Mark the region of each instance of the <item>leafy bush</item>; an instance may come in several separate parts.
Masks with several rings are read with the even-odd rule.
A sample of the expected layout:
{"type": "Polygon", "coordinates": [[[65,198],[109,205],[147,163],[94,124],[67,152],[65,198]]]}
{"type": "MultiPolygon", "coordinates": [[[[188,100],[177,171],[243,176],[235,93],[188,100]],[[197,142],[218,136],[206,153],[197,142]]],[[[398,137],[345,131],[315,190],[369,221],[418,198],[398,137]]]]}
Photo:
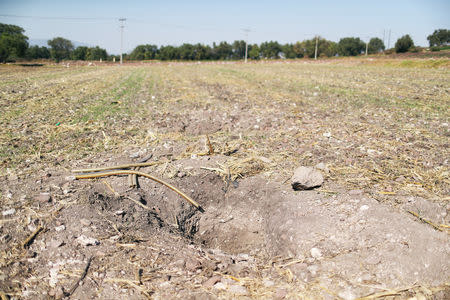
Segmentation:
{"type": "Polygon", "coordinates": [[[17,59],[25,56],[26,51],[28,47],[28,37],[23,35],[24,29],[18,26],[5,24],[0,23],[0,62],[13,61],[17,59]]]}
{"type": "Polygon", "coordinates": [[[445,45],[449,43],[450,43],[450,30],[444,29],[439,29],[432,32],[434,33],[430,35],[426,38],[429,42],[430,47],[434,46],[438,46],[445,45]]]}
{"type": "Polygon", "coordinates": [[[355,56],[361,54],[365,49],[365,43],[358,38],[350,37],[346,37],[348,38],[343,38],[339,40],[338,47],[338,54],[341,56],[355,56]]]}
{"type": "Polygon", "coordinates": [[[373,38],[369,41],[368,46],[368,53],[371,54],[375,54],[383,51],[384,49],[385,51],[385,46],[382,40],[378,38],[373,38]]]}
{"type": "Polygon", "coordinates": [[[407,52],[410,48],[414,47],[414,44],[412,38],[407,34],[398,39],[395,45],[395,51],[398,53],[402,53],[407,52]]]}

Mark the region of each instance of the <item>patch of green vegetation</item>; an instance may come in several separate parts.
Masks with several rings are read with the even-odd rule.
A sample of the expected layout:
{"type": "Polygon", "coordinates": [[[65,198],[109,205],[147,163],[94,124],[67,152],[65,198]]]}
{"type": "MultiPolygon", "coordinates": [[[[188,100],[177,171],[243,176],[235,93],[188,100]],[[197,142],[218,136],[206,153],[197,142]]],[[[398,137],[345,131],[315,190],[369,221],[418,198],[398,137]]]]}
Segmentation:
{"type": "Polygon", "coordinates": [[[100,121],[105,120],[111,117],[119,117],[130,116],[134,110],[133,109],[133,105],[130,101],[137,92],[141,89],[144,78],[144,69],[138,69],[127,77],[116,87],[106,92],[106,94],[100,96],[94,101],[88,99],[84,102],[91,104],[84,106],[78,115],[73,118],[73,124],[82,123],[90,121],[100,121]]]}

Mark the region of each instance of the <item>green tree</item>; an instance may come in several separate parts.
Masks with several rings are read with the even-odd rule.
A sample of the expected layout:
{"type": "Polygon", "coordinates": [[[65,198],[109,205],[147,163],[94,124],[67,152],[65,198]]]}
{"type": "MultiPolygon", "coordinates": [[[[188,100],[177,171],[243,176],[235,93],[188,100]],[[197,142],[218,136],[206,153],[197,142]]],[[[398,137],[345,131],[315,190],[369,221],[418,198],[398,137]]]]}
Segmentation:
{"type": "Polygon", "coordinates": [[[371,54],[375,54],[381,52],[385,50],[385,46],[383,42],[380,38],[371,38],[371,39],[368,44],[368,53],[371,54]]]}
{"type": "Polygon", "coordinates": [[[25,57],[28,59],[46,59],[50,58],[50,52],[48,48],[43,46],[41,47],[40,47],[36,45],[28,48],[26,51],[25,57]]]}
{"type": "Polygon", "coordinates": [[[283,55],[286,59],[293,59],[297,57],[295,52],[294,49],[294,45],[289,43],[281,46],[281,48],[283,55]]]}
{"type": "Polygon", "coordinates": [[[327,43],[325,47],[324,46],[324,51],[323,53],[328,57],[335,57],[338,52],[338,44],[332,41],[327,41],[327,43]]]}
{"type": "Polygon", "coordinates": [[[50,54],[51,52],[51,57],[57,62],[58,62],[63,59],[69,59],[71,55],[71,53],[74,47],[71,41],[61,37],[57,37],[53,39],[48,41],[47,44],[51,47],[50,54]]]}
{"type": "Polygon", "coordinates": [[[209,46],[206,46],[199,43],[198,43],[194,45],[193,44],[193,49],[194,59],[197,60],[203,60],[210,59],[211,50],[209,46]]]}
{"type": "Polygon", "coordinates": [[[180,59],[178,48],[171,46],[161,46],[159,50],[159,54],[158,54],[157,58],[163,60],[175,60],[180,59]]]}
{"type": "Polygon", "coordinates": [[[4,24],[0,23],[0,62],[5,62],[9,60],[14,60],[18,58],[24,57],[28,46],[28,38],[23,34],[24,32],[23,28],[13,25],[4,24]]]}
{"type": "Polygon", "coordinates": [[[154,59],[157,57],[158,51],[158,47],[155,45],[145,44],[147,45],[138,45],[130,54],[130,59],[135,60],[149,60],[154,59]]]}
{"type": "Polygon", "coordinates": [[[246,42],[243,40],[237,40],[233,42],[232,46],[232,50],[233,54],[232,55],[233,59],[244,59],[245,55],[246,42]]]}
{"type": "Polygon", "coordinates": [[[269,59],[275,59],[279,58],[279,55],[282,50],[281,46],[278,42],[274,41],[269,41],[271,42],[263,42],[260,46],[260,50],[262,57],[269,59]]]}
{"type": "Polygon", "coordinates": [[[432,34],[427,37],[427,39],[429,42],[430,47],[446,45],[450,43],[450,30],[444,29],[437,29],[439,30],[435,30],[432,34]]]}
{"type": "MultiPolygon", "coordinates": [[[[299,58],[306,56],[312,58],[315,56],[316,37],[312,39],[306,40],[301,42],[297,42],[294,46],[294,51],[299,58]]],[[[331,41],[329,41],[321,37],[318,37],[317,42],[317,57],[324,56],[329,56],[327,57],[335,56],[337,52],[337,44],[331,41]]]]}
{"type": "Polygon", "coordinates": [[[225,42],[220,42],[220,44],[219,45],[213,44],[213,51],[215,59],[223,60],[227,60],[233,57],[233,52],[232,45],[231,45],[224,41],[225,42]]]}
{"type": "Polygon", "coordinates": [[[406,52],[411,48],[415,46],[414,45],[412,38],[407,34],[398,39],[395,45],[395,50],[397,53],[401,53],[406,52]]]}
{"type": "Polygon", "coordinates": [[[249,45],[248,53],[248,57],[251,59],[257,60],[260,59],[260,49],[258,45],[256,44],[252,44],[254,45],[249,45]]]}
{"type": "Polygon", "coordinates": [[[87,59],[86,56],[89,48],[84,46],[78,46],[71,54],[71,56],[73,60],[85,60],[87,59]]]}
{"type": "Polygon", "coordinates": [[[365,49],[365,43],[358,38],[351,37],[341,38],[340,40],[337,47],[338,54],[341,56],[355,56],[361,54],[365,49]]]}
{"type": "Polygon", "coordinates": [[[106,60],[108,56],[107,52],[106,50],[101,48],[98,46],[94,47],[88,48],[86,55],[86,60],[106,60]]]}

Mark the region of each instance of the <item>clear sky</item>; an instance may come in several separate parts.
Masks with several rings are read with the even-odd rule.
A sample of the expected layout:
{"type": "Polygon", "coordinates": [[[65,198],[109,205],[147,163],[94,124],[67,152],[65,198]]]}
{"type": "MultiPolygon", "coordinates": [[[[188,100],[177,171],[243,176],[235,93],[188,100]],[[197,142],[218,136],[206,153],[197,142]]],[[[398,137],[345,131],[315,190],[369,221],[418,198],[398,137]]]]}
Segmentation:
{"type": "Polygon", "coordinates": [[[291,43],[311,38],[317,34],[330,40],[337,41],[341,38],[350,36],[359,37],[365,41],[373,37],[383,38],[383,33],[386,29],[385,40],[388,45],[388,30],[391,30],[391,48],[400,36],[410,33],[416,45],[428,46],[426,37],[436,29],[441,28],[450,29],[450,0],[404,0],[348,1],[312,0],[306,1],[264,0],[252,1],[175,0],[141,1],[130,0],[122,1],[108,0],[0,0],[0,23],[13,24],[23,27],[29,39],[49,39],[57,36],[106,48],[109,53],[120,53],[120,32],[118,18],[126,18],[124,33],[124,52],[130,51],[139,44],[178,45],[185,43],[198,43],[211,44],[215,42],[245,39],[243,28],[250,28],[249,43],[260,43],[264,41],[275,40],[281,43],[291,43]]]}

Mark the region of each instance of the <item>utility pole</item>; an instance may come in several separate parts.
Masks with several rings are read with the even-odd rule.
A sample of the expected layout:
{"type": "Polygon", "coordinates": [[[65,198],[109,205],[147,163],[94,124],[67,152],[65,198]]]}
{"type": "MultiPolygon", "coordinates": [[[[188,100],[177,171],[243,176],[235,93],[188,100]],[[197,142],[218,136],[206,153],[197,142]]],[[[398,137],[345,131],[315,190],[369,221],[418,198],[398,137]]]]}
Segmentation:
{"type": "Polygon", "coordinates": [[[245,63],[247,63],[248,49],[248,34],[250,31],[251,30],[246,28],[242,30],[246,33],[245,34],[246,38],[245,43],[246,44],[245,49],[245,63]]]}
{"type": "Polygon", "coordinates": [[[391,29],[389,29],[388,40],[388,48],[386,49],[390,49],[390,45],[391,33],[391,29]]]}
{"type": "Polygon", "coordinates": [[[385,31],[387,30],[383,29],[383,44],[386,45],[385,42],[385,31]]]}
{"type": "Polygon", "coordinates": [[[120,56],[120,64],[124,63],[123,62],[123,56],[122,58],[123,50],[123,33],[124,25],[124,21],[126,21],[126,18],[120,18],[119,20],[120,24],[121,34],[121,39],[120,56]]]}
{"type": "Polygon", "coordinates": [[[318,45],[318,36],[316,36],[315,50],[315,54],[314,59],[317,60],[318,45]]]}
{"type": "Polygon", "coordinates": [[[368,42],[369,44],[368,40],[366,43],[365,56],[369,55],[368,54],[368,42]]]}

